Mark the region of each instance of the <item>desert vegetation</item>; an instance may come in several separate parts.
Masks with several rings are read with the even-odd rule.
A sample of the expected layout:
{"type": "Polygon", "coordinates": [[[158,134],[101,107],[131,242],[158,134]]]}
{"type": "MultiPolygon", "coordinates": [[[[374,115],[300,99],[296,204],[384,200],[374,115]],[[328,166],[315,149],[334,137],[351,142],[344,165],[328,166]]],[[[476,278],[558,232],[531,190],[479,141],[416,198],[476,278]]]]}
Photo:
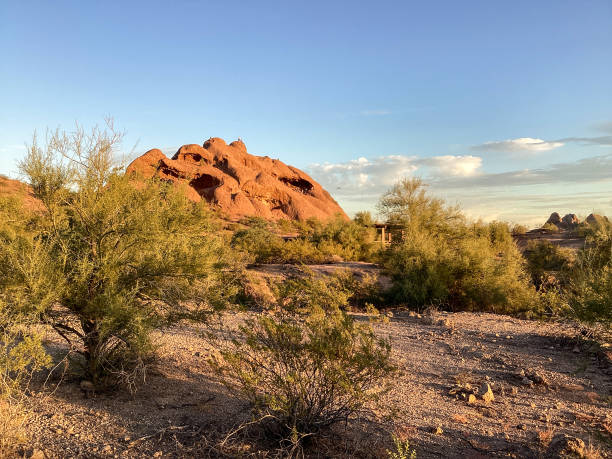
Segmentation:
{"type": "Polygon", "coordinates": [[[376,246],[374,242],[376,233],[370,222],[365,222],[357,218],[349,222],[339,215],[329,221],[325,222],[315,219],[309,219],[304,222],[293,222],[285,220],[274,223],[257,218],[251,218],[241,221],[247,227],[237,230],[232,237],[231,245],[235,248],[249,254],[254,263],[286,263],[309,264],[337,262],[345,260],[360,261],[372,261],[376,259],[376,246]],[[289,234],[289,240],[283,240],[283,234],[289,234]]]}
{"type": "MultiPolygon", "coordinates": [[[[401,180],[379,199],[378,214],[393,234],[387,245],[378,240],[374,216],[362,211],[351,220],[340,214],[323,222],[312,217],[303,221],[275,220],[250,217],[229,223],[203,199],[194,201],[181,183],[126,172],[116,155],[122,136],[110,121],[105,128],[49,132],[42,145],[35,136],[19,167],[35,199],[26,206],[18,196],[2,196],[0,206],[0,455],[24,454],[30,380],[61,360],[85,394],[137,393],[160,358],[160,336],[179,327],[194,326],[209,350],[205,365],[231,396],[248,406],[248,417],[202,447],[210,455],[234,455],[243,453],[241,442],[262,437],[278,456],[318,455],[319,440],[340,426],[386,421],[395,426],[397,407],[377,403],[386,396],[399,369],[391,340],[375,329],[387,326],[395,311],[410,311],[408,318],[421,318],[426,327],[440,327],[451,336],[457,333],[454,323],[443,312],[495,313],[530,318],[598,323],[608,330],[612,319],[612,232],[608,221],[602,219],[576,226],[587,242],[583,250],[571,251],[547,242],[533,242],[522,254],[513,237],[526,233],[526,228],[501,222],[470,221],[459,208],[428,193],[426,184],[418,178],[401,180]],[[253,300],[259,293],[248,271],[249,265],[290,264],[300,267],[281,279],[259,281],[270,295],[266,302],[253,300]],[[348,261],[376,264],[388,283],[344,269],[324,276],[306,265],[337,264],[348,261]],[[63,355],[51,354],[48,343],[54,339],[63,340],[63,355]]],[[[390,457],[415,457],[417,445],[385,426],[385,444],[380,448],[390,457]]],[[[463,395],[477,393],[461,385],[463,395]]]]}

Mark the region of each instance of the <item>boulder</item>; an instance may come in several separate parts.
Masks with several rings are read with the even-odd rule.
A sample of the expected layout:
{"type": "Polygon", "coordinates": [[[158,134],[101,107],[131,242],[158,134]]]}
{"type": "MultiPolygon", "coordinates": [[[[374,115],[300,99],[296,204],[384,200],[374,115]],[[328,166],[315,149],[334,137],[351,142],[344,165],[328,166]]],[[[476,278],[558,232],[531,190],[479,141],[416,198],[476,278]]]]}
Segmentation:
{"type": "Polygon", "coordinates": [[[583,440],[566,434],[561,433],[554,436],[550,443],[545,455],[546,458],[554,459],[577,458],[581,458],[585,457],[585,444],[583,440]]]}
{"type": "Polygon", "coordinates": [[[561,222],[561,218],[558,212],[553,212],[550,216],[546,222],[546,224],[553,224],[557,226],[559,226],[561,222]]]}
{"type": "Polygon", "coordinates": [[[190,200],[197,201],[204,199],[222,212],[231,220],[238,220],[247,216],[257,216],[270,220],[288,219],[303,220],[314,217],[324,221],[338,215],[345,219],[349,219],[342,209],[326,190],[303,171],[288,165],[278,160],[249,154],[244,143],[240,139],[229,144],[220,138],[209,138],[202,146],[195,144],[182,145],[170,160],[158,149],[152,149],[133,161],[127,168],[127,173],[137,177],[147,178],[158,177],[183,187],[190,200]]]}
{"type": "Polygon", "coordinates": [[[566,229],[573,229],[577,227],[579,225],[580,221],[576,215],[572,213],[570,214],[566,214],[562,219],[561,225],[560,226],[566,229]]]}

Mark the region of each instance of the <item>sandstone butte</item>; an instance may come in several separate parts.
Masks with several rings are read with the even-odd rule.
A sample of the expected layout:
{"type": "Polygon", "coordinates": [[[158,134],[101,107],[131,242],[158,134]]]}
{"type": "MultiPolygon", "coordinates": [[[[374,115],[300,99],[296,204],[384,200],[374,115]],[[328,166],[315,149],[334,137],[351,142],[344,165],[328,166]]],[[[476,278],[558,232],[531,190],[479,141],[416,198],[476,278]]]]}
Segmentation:
{"type": "Polygon", "coordinates": [[[163,180],[171,181],[184,189],[190,199],[197,202],[203,199],[221,211],[232,221],[248,216],[257,216],[270,220],[288,219],[303,220],[313,217],[323,220],[327,220],[339,214],[343,219],[349,219],[342,209],[326,190],[303,171],[266,156],[257,156],[249,154],[244,143],[240,139],[227,145],[222,138],[210,138],[201,146],[197,144],[182,145],[170,160],[158,149],[151,149],[136,159],[128,166],[126,173],[143,178],[157,177],[163,180]]]}

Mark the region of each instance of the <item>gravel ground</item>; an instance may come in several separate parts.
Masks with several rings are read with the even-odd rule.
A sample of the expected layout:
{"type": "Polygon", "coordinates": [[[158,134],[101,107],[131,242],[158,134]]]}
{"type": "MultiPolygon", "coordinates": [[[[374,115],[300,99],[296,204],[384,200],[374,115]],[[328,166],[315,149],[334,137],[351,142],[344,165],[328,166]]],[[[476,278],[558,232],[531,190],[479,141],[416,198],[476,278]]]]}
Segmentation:
{"type": "MultiPolygon", "coordinates": [[[[489,314],[459,313],[435,313],[422,316],[406,312],[396,312],[388,322],[374,324],[377,333],[390,339],[401,374],[394,379],[390,392],[373,408],[378,415],[378,422],[356,420],[327,439],[327,449],[316,457],[386,457],[392,431],[409,441],[416,449],[418,458],[451,457],[542,457],[551,438],[561,432],[582,439],[591,457],[611,457],[612,433],[612,348],[582,338],[572,326],[523,320],[489,314]],[[484,383],[490,385],[495,400],[484,402],[481,391],[474,391],[484,383]],[[385,407],[396,407],[395,420],[385,421],[385,407]]],[[[134,395],[124,392],[116,394],[84,394],[78,380],[65,376],[58,385],[59,368],[43,388],[41,380],[34,383],[32,399],[34,412],[27,427],[32,440],[24,452],[25,457],[45,458],[82,457],[216,457],[221,453],[211,445],[219,442],[226,433],[248,418],[247,406],[219,382],[205,364],[210,349],[199,328],[180,326],[158,335],[160,361],[148,375],[146,385],[134,395]]],[[[273,457],[272,452],[254,451],[257,446],[246,442],[234,457],[273,457]]],[[[48,344],[56,356],[64,349],[51,335],[48,344]]],[[[230,315],[223,320],[227,323],[237,324],[243,315],[230,315]]],[[[367,320],[366,316],[356,315],[359,320],[367,320]]]]}

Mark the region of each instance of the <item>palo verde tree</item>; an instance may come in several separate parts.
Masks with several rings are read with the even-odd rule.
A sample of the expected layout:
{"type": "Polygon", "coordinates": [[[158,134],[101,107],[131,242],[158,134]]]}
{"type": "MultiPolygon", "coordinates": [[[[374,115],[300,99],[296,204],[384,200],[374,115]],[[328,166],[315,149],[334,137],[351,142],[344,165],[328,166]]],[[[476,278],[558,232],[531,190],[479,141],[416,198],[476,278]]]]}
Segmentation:
{"type": "Polygon", "coordinates": [[[393,285],[389,292],[392,301],[418,308],[434,305],[455,310],[481,310],[505,313],[536,313],[538,308],[537,295],[526,274],[523,258],[512,240],[508,226],[494,222],[489,224],[470,223],[456,206],[450,206],[443,200],[430,195],[426,191],[424,182],[417,178],[401,180],[381,197],[378,207],[380,213],[399,233],[383,256],[384,265],[393,280],[393,285]]]}
{"type": "Polygon", "coordinates": [[[240,266],[218,234],[213,215],[204,203],[194,204],[176,187],[163,182],[126,176],[115,160],[115,154],[122,137],[108,121],[106,129],[94,128],[89,132],[78,126],[74,132],[54,132],[48,135],[44,146],[39,146],[36,137],[19,167],[42,205],[25,230],[2,234],[2,266],[0,270],[5,302],[16,310],[29,311],[54,328],[83,358],[85,374],[96,386],[120,382],[133,384],[151,353],[150,332],[184,319],[203,320],[212,312],[225,305],[235,292],[240,266]]]}

